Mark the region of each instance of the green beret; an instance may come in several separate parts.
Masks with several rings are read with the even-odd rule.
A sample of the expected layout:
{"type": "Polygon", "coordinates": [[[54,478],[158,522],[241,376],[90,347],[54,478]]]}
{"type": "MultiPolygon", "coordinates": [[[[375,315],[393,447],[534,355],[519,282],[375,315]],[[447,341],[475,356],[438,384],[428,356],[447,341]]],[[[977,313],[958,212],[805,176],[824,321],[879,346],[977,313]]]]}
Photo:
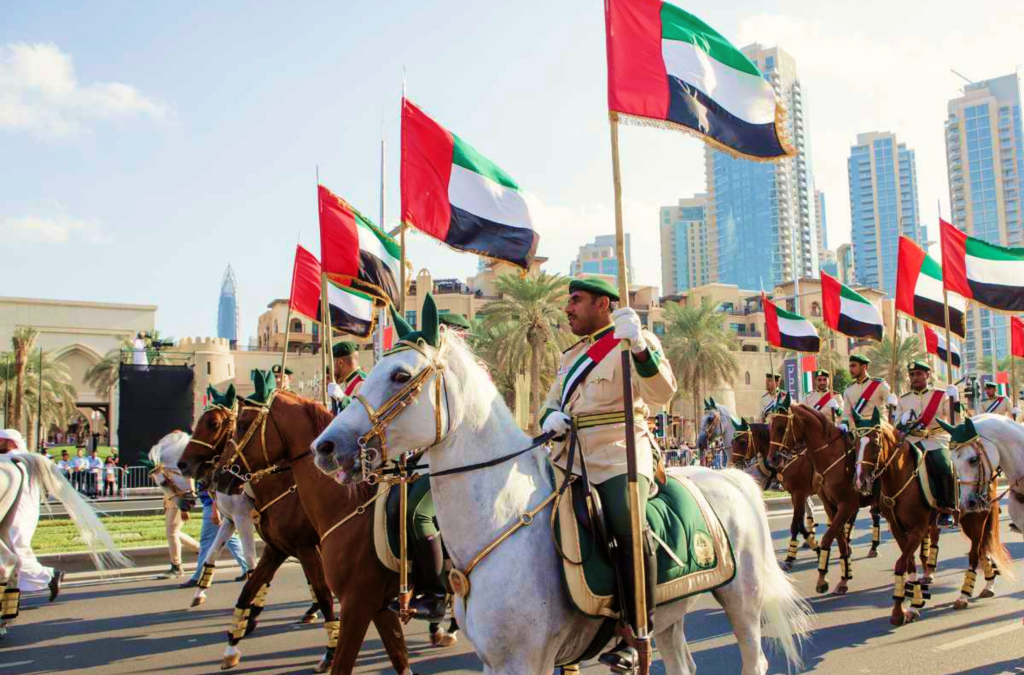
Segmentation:
{"type": "Polygon", "coordinates": [[[603,279],[595,277],[590,277],[586,278],[576,278],[571,281],[569,285],[569,292],[584,291],[592,294],[596,296],[605,296],[617,302],[620,298],[618,291],[607,281],[603,279]]]}
{"type": "Polygon", "coordinates": [[[817,370],[813,372],[814,377],[830,377],[830,373],[826,370],[817,370]]]}
{"type": "Polygon", "coordinates": [[[860,363],[864,365],[870,365],[871,361],[865,356],[861,354],[852,354],[849,358],[849,362],[855,362],[860,363]]]}
{"type": "Polygon", "coordinates": [[[767,373],[765,374],[766,379],[773,379],[777,382],[781,381],[781,374],[767,373]]]}
{"type": "Polygon", "coordinates": [[[926,372],[930,372],[932,370],[928,364],[921,361],[913,361],[908,364],[908,373],[917,370],[926,372]]]}
{"type": "Polygon", "coordinates": [[[333,358],[341,358],[352,354],[358,352],[359,348],[355,343],[348,341],[337,342],[333,347],[333,358]]]}
{"type": "MultiPolygon", "coordinates": [[[[272,366],[271,370],[273,374],[277,375],[281,374],[281,365],[277,364],[272,366]]],[[[294,374],[290,368],[285,368],[285,374],[290,375],[294,374]]]]}
{"type": "Polygon", "coordinates": [[[992,381],[989,381],[984,384],[985,388],[998,388],[998,386],[996,382],[992,381]]]}
{"type": "Polygon", "coordinates": [[[471,329],[471,325],[467,318],[460,314],[449,313],[439,315],[439,323],[459,330],[467,331],[471,329]]]}

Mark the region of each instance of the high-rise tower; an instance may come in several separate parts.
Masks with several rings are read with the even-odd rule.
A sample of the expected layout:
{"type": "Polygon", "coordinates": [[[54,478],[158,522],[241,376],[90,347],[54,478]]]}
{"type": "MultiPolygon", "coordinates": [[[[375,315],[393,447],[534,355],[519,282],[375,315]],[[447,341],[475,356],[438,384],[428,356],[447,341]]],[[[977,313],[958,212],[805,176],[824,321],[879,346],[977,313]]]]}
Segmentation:
{"type": "Polygon", "coordinates": [[[233,348],[237,343],[239,330],[239,315],[237,297],[237,281],[230,263],[223,276],[218,304],[217,337],[228,339],[233,348]]]}
{"type": "MultiPolygon", "coordinates": [[[[999,245],[1017,247],[1024,246],[1024,224],[1021,212],[1021,194],[1024,189],[1024,130],[1022,126],[1020,85],[1016,74],[968,84],[964,87],[963,95],[948,102],[945,136],[952,224],[971,236],[999,245]]],[[[1009,339],[1007,317],[972,305],[967,314],[966,362],[968,370],[991,370],[993,349],[997,358],[1003,358],[1008,352],[1009,339]]]]}
{"type": "Polygon", "coordinates": [[[663,295],[673,295],[686,290],[709,283],[711,279],[710,263],[714,256],[709,247],[706,224],[707,194],[701,193],[685,199],[680,199],[677,206],[663,206],[660,210],[660,236],[663,295]]]}
{"type": "Polygon", "coordinates": [[[716,277],[711,281],[734,284],[746,289],[769,288],[796,277],[816,277],[819,269],[819,247],[815,214],[816,207],[805,109],[801,84],[797,74],[795,60],[779,47],[767,48],[753,43],[742,49],[772,85],[787,111],[787,133],[796,152],[794,157],[775,163],[764,163],[735,158],[706,145],[705,158],[709,198],[708,237],[717,241],[716,277]]]}

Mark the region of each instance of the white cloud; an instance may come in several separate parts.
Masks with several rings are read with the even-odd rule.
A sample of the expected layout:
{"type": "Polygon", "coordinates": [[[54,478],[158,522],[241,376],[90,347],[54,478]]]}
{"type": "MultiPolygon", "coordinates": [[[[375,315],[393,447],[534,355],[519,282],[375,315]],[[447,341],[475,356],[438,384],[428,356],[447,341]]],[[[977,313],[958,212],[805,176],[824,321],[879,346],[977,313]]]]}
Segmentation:
{"type": "Polygon", "coordinates": [[[116,82],[100,82],[84,85],[77,81],[71,57],[52,43],[14,43],[0,48],[0,130],[25,131],[46,139],[66,137],[80,132],[87,121],[94,119],[110,119],[132,117],[146,117],[158,120],[165,119],[169,113],[165,105],[146,96],[130,85],[116,82]]]}
{"type": "Polygon", "coordinates": [[[48,217],[31,215],[16,218],[0,216],[0,240],[10,243],[36,243],[61,245],[72,241],[93,244],[107,243],[111,238],[97,221],[77,219],[65,216],[48,217]]]}

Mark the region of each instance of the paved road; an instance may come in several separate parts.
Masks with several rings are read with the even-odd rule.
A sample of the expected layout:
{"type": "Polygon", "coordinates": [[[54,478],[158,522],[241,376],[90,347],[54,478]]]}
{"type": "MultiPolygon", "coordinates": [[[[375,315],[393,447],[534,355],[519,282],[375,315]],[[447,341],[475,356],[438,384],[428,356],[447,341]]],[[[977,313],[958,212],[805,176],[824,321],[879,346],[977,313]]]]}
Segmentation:
{"type": "MultiPolygon", "coordinates": [[[[860,523],[856,541],[853,592],[846,597],[814,596],[814,563],[809,552],[803,552],[795,574],[800,591],[810,598],[816,614],[814,635],[804,651],[808,671],[829,675],[884,673],[1000,675],[1005,673],[1024,674],[1024,583],[1001,580],[994,599],[975,602],[966,612],[951,609],[961,582],[967,545],[960,535],[945,535],[940,571],[923,621],[895,630],[887,624],[895,543],[884,544],[879,559],[866,560],[868,522],[860,523]]],[[[26,597],[22,617],[0,644],[0,673],[11,675],[42,673],[154,673],[164,675],[218,672],[225,631],[239,584],[220,581],[211,589],[209,602],[198,610],[185,610],[191,592],[176,589],[170,581],[149,580],[115,584],[107,583],[70,587],[56,604],[47,604],[44,598],[26,597]]],[[[242,643],[244,658],[236,673],[298,674],[310,672],[322,649],[323,630],[315,626],[298,626],[293,623],[306,606],[307,592],[297,565],[287,565],[272,589],[268,608],[256,633],[242,643]]],[[[699,671],[709,673],[740,673],[739,654],[725,617],[710,596],[687,618],[687,632],[699,671]]],[[[481,666],[464,640],[453,650],[432,649],[427,642],[424,625],[414,623],[407,634],[417,673],[479,673],[481,666]]],[[[357,666],[357,673],[392,672],[377,636],[371,633],[357,666]]],[[[1024,543],[1019,535],[1010,533],[1004,519],[1003,532],[1015,561],[1024,558],[1024,543]]],[[[787,518],[772,518],[778,552],[782,553],[787,518]]],[[[772,655],[770,673],[786,673],[782,658],[772,655]]],[[[594,664],[583,671],[595,674],[607,671],[594,664]]],[[[1018,572],[1024,577],[1024,565],[1017,563],[1018,572]]],[[[655,672],[664,673],[659,661],[655,672]]],[[[219,577],[229,578],[227,569],[219,577]]]]}

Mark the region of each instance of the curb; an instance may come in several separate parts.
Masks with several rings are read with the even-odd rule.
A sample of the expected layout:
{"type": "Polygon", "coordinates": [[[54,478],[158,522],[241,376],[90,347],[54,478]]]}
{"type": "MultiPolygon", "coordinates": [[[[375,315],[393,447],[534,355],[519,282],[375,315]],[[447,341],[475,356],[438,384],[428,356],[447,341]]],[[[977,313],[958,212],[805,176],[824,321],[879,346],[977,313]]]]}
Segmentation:
{"type": "MultiPolygon", "coordinates": [[[[38,560],[41,565],[62,570],[72,576],[76,581],[111,577],[126,578],[140,578],[153,576],[163,572],[169,565],[168,547],[159,546],[128,548],[120,550],[135,564],[132,568],[102,571],[96,570],[92,557],[88,552],[80,552],[39,555],[38,560]]],[[[183,550],[182,557],[182,569],[195,569],[197,561],[197,553],[183,550]]],[[[218,570],[237,565],[226,549],[221,556],[218,570]]],[[[264,542],[257,537],[256,542],[256,555],[257,561],[264,550],[264,542]]]]}

